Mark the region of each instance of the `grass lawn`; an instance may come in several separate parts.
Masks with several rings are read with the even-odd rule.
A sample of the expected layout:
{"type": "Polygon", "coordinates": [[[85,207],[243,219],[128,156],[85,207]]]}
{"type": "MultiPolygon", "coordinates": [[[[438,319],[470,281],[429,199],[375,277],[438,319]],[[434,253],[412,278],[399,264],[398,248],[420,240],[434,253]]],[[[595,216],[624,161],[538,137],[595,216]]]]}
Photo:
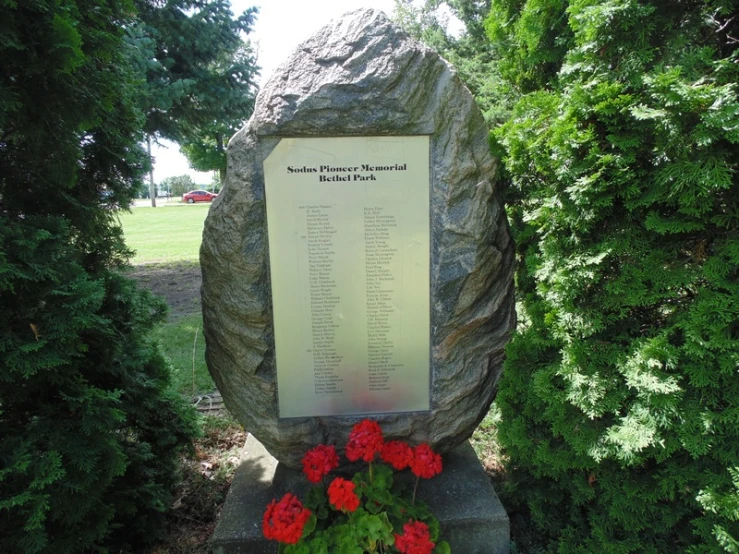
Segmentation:
{"type": "Polygon", "coordinates": [[[204,354],[205,350],[205,343],[202,332],[202,316],[199,312],[194,314],[171,319],[155,331],[155,335],[161,346],[163,352],[172,364],[172,384],[177,391],[186,396],[195,396],[199,394],[212,392],[216,389],[215,385],[207,370],[204,354]]]}
{"type": "Polygon", "coordinates": [[[197,301],[199,294],[197,280],[190,279],[193,267],[197,266],[204,222],[211,203],[189,205],[183,204],[133,208],[130,213],[121,212],[119,216],[127,245],[137,252],[131,262],[139,268],[133,271],[147,271],[149,276],[141,283],[156,293],[165,296],[172,310],[167,322],[155,330],[155,336],[172,366],[172,379],[174,388],[183,395],[190,396],[213,392],[215,385],[206,368],[204,356],[205,345],[202,330],[202,316],[197,301]],[[179,305],[176,300],[192,294],[191,302],[179,305]]]}
{"type": "Polygon", "coordinates": [[[133,208],[130,213],[121,212],[119,216],[127,244],[136,252],[133,264],[185,262],[197,262],[199,258],[199,248],[201,242],[204,222],[211,204],[206,202],[192,205],[183,204],[153,208],[133,208]]]}

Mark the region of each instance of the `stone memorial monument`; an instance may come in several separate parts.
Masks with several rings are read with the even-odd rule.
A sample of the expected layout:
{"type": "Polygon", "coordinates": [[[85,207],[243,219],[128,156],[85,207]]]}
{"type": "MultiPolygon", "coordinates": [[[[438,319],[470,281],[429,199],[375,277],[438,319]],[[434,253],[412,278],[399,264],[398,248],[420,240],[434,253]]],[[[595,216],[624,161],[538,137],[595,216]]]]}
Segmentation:
{"type": "MultiPolygon", "coordinates": [[[[489,486],[480,469],[468,475],[471,449],[465,442],[489,408],[502,367],[503,349],[514,325],[513,254],[506,217],[494,189],[495,163],[489,152],[486,125],[470,94],[447,63],[433,51],[409,38],[377,10],[358,10],[325,27],[297,48],[260,91],[252,118],[228,143],[228,178],[206,221],[201,251],[203,312],[207,363],[228,408],[254,437],[249,465],[236,478],[213,545],[220,552],[259,552],[257,532],[249,539],[235,490],[251,491],[257,523],[266,503],[254,496],[257,481],[271,491],[279,474],[283,488],[293,484],[289,468],[298,468],[305,451],[320,443],[344,445],[352,425],[367,415],[380,422],[387,438],[429,443],[438,452],[451,454],[445,461],[448,491],[489,486]]],[[[454,520],[449,532],[465,535],[483,520],[507,535],[507,521],[496,506],[479,504],[465,521],[450,499],[443,503],[454,520]]],[[[501,552],[483,532],[466,543],[464,552],[501,552]]]]}

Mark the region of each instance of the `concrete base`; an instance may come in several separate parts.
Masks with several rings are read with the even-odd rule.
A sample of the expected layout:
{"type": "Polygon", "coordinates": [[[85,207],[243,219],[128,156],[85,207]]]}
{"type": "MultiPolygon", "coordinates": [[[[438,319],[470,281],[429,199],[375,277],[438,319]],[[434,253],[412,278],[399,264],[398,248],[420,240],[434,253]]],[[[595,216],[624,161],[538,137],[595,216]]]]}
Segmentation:
{"type": "MultiPolygon", "coordinates": [[[[422,480],[419,486],[418,496],[426,502],[440,522],[443,540],[449,541],[453,554],[508,554],[510,542],[509,519],[468,441],[443,457],[443,473],[429,480],[422,480]]],[[[277,543],[264,538],[262,532],[262,518],[267,505],[273,499],[279,499],[288,491],[304,499],[309,484],[300,471],[290,469],[277,462],[253,436],[249,435],[244,450],[243,461],[237,469],[211,542],[214,554],[273,554],[277,552],[277,543]]]]}

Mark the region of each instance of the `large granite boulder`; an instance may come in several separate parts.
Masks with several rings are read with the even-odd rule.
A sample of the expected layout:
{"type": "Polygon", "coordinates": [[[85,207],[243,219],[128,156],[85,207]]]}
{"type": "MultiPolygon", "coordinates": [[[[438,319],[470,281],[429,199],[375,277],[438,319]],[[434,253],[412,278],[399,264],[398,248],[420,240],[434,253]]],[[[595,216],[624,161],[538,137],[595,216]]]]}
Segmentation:
{"type": "Polygon", "coordinates": [[[387,437],[405,439],[415,444],[426,441],[441,452],[449,451],[469,437],[490,406],[502,367],[504,347],[515,322],[513,283],[513,247],[504,210],[494,191],[495,162],[489,153],[486,125],[473,99],[452,68],[432,50],[412,40],[377,10],[357,10],[324,27],[297,48],[259,93],[251,121],[229,141],[227,179],[206,220],[201,253],[203,279],[202,296],[207,364],[229,410],[278,460],[296,468],[306,450],[319,443],[343,445],[357,417],[315,417],[279,419],[263,163],[281,137],[430,135],[431,177],[431,272],[430,283],[431,399],[429,412],[377,415],[387,437]]]}

